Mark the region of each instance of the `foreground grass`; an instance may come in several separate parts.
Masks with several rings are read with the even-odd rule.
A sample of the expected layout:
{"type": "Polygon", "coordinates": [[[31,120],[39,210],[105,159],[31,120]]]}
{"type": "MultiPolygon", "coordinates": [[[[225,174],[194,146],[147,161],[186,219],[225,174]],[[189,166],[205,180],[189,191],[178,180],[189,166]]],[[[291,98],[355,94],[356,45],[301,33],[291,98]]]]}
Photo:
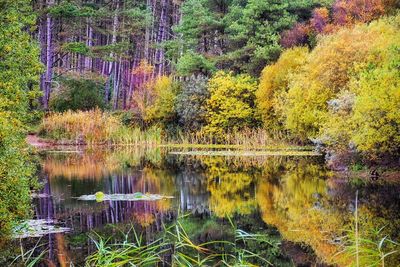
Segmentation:
{"type": "Polygon", "coordinates": [[[272,248],[280,245],[271,242],[266,235],[256,234],[251,234],[239,229],[231,222],[232,229],[234,237],[233,240],[214,240],[200,243],[192,240],[189,234],[185,229],[184,220],[181,219],[169,227],[164,226],[164,230],[156,240],[148,242],[145,241],[142,235],[138,234],[133,227],[125,236],[125,240],[119,243],[109,244],[105,239],[98,236],[92,238],[96,247],[96,251],[86,259],[86,266],[125,266],[129,265],[138,266],[157,266],[160,264],[170,266],[255,266],[254,262],[262,262],[262,266],[273,266],[273,263],[254,252],[248,250],[247,245],[252,242],[262,243],[272,248]]]}

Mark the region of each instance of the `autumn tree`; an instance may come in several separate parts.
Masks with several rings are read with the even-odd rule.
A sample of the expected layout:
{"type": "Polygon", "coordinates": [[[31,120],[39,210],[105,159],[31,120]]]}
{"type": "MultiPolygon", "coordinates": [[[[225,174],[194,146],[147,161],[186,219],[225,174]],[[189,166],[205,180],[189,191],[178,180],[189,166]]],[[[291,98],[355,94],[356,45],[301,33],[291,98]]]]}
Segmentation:
{"type": "MultiPolygon", "coordinates": [[[[290,88],[287,95],[287,104],[284,111],[286,127],[299,139],[305,141],[309,138],[316,138],[322,125],[327,121],[328,101],[334,99],[341,92],[348,89],[351,77],[349,74],[361,65],[366,64],[375,53],[386,49],[396,43],[396,38],[392,38],[398,33],[394,22],[390,23],[391,19],[377,22],[370,25],[359,25],[349,29],[344,29],[335,34],[322,38],[314,50],[308,56],[304,65],[299,73],[293,76],[290,82],[290,88]]],[[[379,58],[376,57],[374,62],[379,62],[379,58]]]]}
{"type": "Polygon", "coordinates": [[[257,102],[257,107],[258,111],[261,115],[264,126],[270,133],[278,132],[284,130],[284,119],[283,111],[285,104],[285,100],[286,94],[289,89],[289,83],[292,75],[298,72],[300,68],[304,65],[308,54],[308,49],[303,47],[299,47],[284,51],[281,55],[277,62],[271,65],[267,65],[264,69],[261,74],[259,86],[256,92],[257,102]]]}
{"type": "Polygon", "coordinates": [[[367,64],[365,68],[358,69],[353,75],[349,86],[349,90],[335,99],[330,101],[330,115],[322,130],[322,137],[332,149],[340,152],[352,146],[372,159],[379,157],[391,155],[398,155],[400,142],[399,136],[400,126],[400,98],[400,77],[399,73],[400,53],[399,47],[400,41],[397,46],[391,47],[387,50],[381,51],[379,57],[381,61],[377,63],[367,64]]]}
{"type": "Polygon", "coordinates": [[[177,118],[176,111],[176,105],[177,97],[180,92],[180,85],[176,82],[173,81],[171,77],[165,76],[158,77],[153,86],[154,94],[155,94],[153,102],[148,108],[146,119],[147,123],[160,123],[164,126],[167,126],[169,124],[173,124],[177,118]]]}
{"type": "Polygon", "coordinates": [[[326,6],[313,9],[312,17],[307,21],[298,23],[290,29],[282,32],[280,41],[281,45],[287,48],[298,45],[303,45],[307,43],[311,46],[315,46],[315,36],[322,34],[327,34],[338,31],[343,27],[350,27],[357,23],[368,23],[386,14],[390,14],[396,7],[396,1],[378,0],[337,0],[329,7],[326,6]]]}
{"type": "Polygon", "coordinates": [[[234,131],[253,126],[256,122],[255,114],[255,93],[257,86],[256,80],[247,75],[238,75],[236,76],[231,73],[220,71],[215,74],[210,80],[208,85],[210,93],[210,97],[207,101],[206,108],[206,124],[204,130],[221,138],[226,131],[234,131]]]}

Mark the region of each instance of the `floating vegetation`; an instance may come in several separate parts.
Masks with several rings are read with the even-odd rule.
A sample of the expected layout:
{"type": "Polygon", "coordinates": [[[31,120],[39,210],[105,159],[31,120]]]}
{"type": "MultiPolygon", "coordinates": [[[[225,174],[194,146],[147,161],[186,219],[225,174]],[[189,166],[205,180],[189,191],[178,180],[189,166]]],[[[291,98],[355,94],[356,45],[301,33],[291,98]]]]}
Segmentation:
{"type": "Polygon", "coordinates": [[[95,201],[99,202],[108,201],[154,201],[175,198],[172,196],[165,196],[157,194],[150,194],[148,193],[144,194],[140,192],[138,192],[131,194],[105,194],[102,192],[98,192],[93,195],[83,195],[77,198],[78,200],[87,201],[95,201]]]}
{"type": "Polygon", "coordinates": [[[13,238],[22,238],[37,237],[41,237],[48,234],[60,233],[69,232],[71,228],[62,227],[55,225],[53,220],[47,220],[41,219],[37,220],[27,220],[22,222],[13,228],[13,238]]]}
{"type": "Polygon", "coordinates": [[[256,151],[258,150],[253,151],[231,150],[206,151],[198,150],[191,151],[172,151],[168,153],[175,155],[181,155],[204,156],[247,156],[251,157],[256,156],[320,156],[321,154],[317,152],[313,151],[284,151],[280,150],[276,151],[256,151]]]}

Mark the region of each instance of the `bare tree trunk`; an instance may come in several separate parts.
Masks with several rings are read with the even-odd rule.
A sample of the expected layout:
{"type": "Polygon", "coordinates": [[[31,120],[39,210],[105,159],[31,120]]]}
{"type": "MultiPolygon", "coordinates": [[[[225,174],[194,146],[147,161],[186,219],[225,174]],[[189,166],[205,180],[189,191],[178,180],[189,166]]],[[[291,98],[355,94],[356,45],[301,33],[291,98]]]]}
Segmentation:
{"type": "MultiPolygon", "coordinates": [[[[44,86],[44,101],[43,105],[46,110],[48,109],[48,106],[51,92],[52,74],[53,55],[52,36],[52,22],[53,22],[51,17],[50,14],[47,14],[46,23],[46,38],[47,36],[46,43],[46,68],[44,86]]],[[[51,7],[54,3],[54,0],[47,0],[46,5],[47,3],[47,7],[51,7]]]]}
{"type": "Polygon", "coordinates": [[[162,47],[160,47],[162,43],[166,40],[166,33],[167,13],[167,0],[161,0],[161,11],[159,21],[158,32],[156,41],[158,46],[156,52],[155,60],[156,68],[157,73],[159,76],[163,74],[163,70],[164,64],[163,65],[164,59],[164,51],[162,47]]]}
{"type": "MultiPolygon", "coordinates": [[[[47,50],[46,43],[46,26],[45,22],[46,20],[42,17],[40,20],[39,32],[38,34],[40,46],[40,59],[43,64],[46,65],[46,54],[47,50]]],[[[45,101],[44,93],[46,89],[45,83],[46,85],[46,73],[42,73],[40,77],[40,89],[42,90],[43,94],[41,98],[41,102],[44,107],[45,101]]]]}
{"type": "MultiPolygon", "coordinates": [[[[145,35],[144,48],[144,57],[148,62],[149,56],[149,51],[150,33],[150,28],[152,25],[152,21],[150,24],[151,25],[146,25],[145,35]]],[[[146,8],[147,12],[150,11],[152,11],[151,0],[147,0],[146,3],[146,8]]],[[[151,19],[153,22],[153,17],[152,15],[151,19]]]]}
{"type": "MultiPolygon", "coordinates": [[[[87,47],[89,47],[90,48],[93,44],[93,29],[90,24],[91,24],[91,21],[88,17],[87,22],[87,27],[86,32],[87,36],[86,43],[87,47]]],[[[86,55],[85,58],[85,70],[88,71],[92,71],[92,65],[93,59],[86,55]]]]}
{"type": "Polygon", "coordinates": [[[114,87],[113,93],[114,97],[114,101],[113,108],[115,111],[118,107],[118,104],[120,91],[119,90],[120,86],[121,74],[121,69],[122,63],[121,65],[121,60],[120,58],[117,64],[116,62],[117,69],[116,67],[117,71],[115,72],[114,87]]]}
{"type": "MultiPolygon", "coordinates": [[[[115,44],[117,40],[117,31],[119,24],[118,11],[119,13],[119,0],[116,0],[116,4],[114,16],[113,21],[111,44],[115,44]]],[[[117,82],[116,84],[117,74],[117,65],[115,61],[111,61],[113,62],[109,62],[108,68],[108,72],[109,80],[111,75],[113,76],[113,88],[112,92],[114,93],[116,92],[116,88],[117,82]]],[[[110,54],[110,58],[114,58],[114,54],[112,51],[110,54]]],[[[106,99],[108,100],[108,96],[107,94],[106,99]]],[[[107,100],[106,104],[108,103],[108,101],[107,100]]],[[[113,97],[115,97],[114,94],[113,97]]],[[[114,105],[115,107],[115,102],[114,105]]]]}

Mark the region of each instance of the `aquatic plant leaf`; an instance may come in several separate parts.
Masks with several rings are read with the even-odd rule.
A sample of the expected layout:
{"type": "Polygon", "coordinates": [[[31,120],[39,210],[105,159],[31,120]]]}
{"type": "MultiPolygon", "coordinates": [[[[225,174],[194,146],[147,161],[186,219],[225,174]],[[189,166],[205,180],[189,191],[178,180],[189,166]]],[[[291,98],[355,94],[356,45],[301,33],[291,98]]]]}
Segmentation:
{"type": "Polygon", "coordinates": [[[100,191],[101,192],[96,192],[95,194],[96,202],[101,202],[104,200],[104,196],[105,194],[104,193],[100,191]]]}
{"type": "Polygon", "coordinates": [[[14,227],[13,232],[13,238],[20,238],[39,237],[50,234],[56,233],[60,233],[69,232],[71,228],[63,227],[62,227],[55,225],[53,220],[46,220],[41,219],[37,220],[27,220],[20,223],[14,227]]]}
{"type": "Polygon", "coordinates": [[[138,192],[131,194],[105,194],[101,192],[97,192],[95,195],[83,195],[77,198],[78,200],[87,201],[95,201],[99,202],[106,201],[154,201],[166,199],[175,198],[172,196],[165,196],[157,194],[149,194],[147,193],[145,194],[138,192]],[[100,194],[97,193],[102,193],[101,197],[100,199],[100,194]]]}

